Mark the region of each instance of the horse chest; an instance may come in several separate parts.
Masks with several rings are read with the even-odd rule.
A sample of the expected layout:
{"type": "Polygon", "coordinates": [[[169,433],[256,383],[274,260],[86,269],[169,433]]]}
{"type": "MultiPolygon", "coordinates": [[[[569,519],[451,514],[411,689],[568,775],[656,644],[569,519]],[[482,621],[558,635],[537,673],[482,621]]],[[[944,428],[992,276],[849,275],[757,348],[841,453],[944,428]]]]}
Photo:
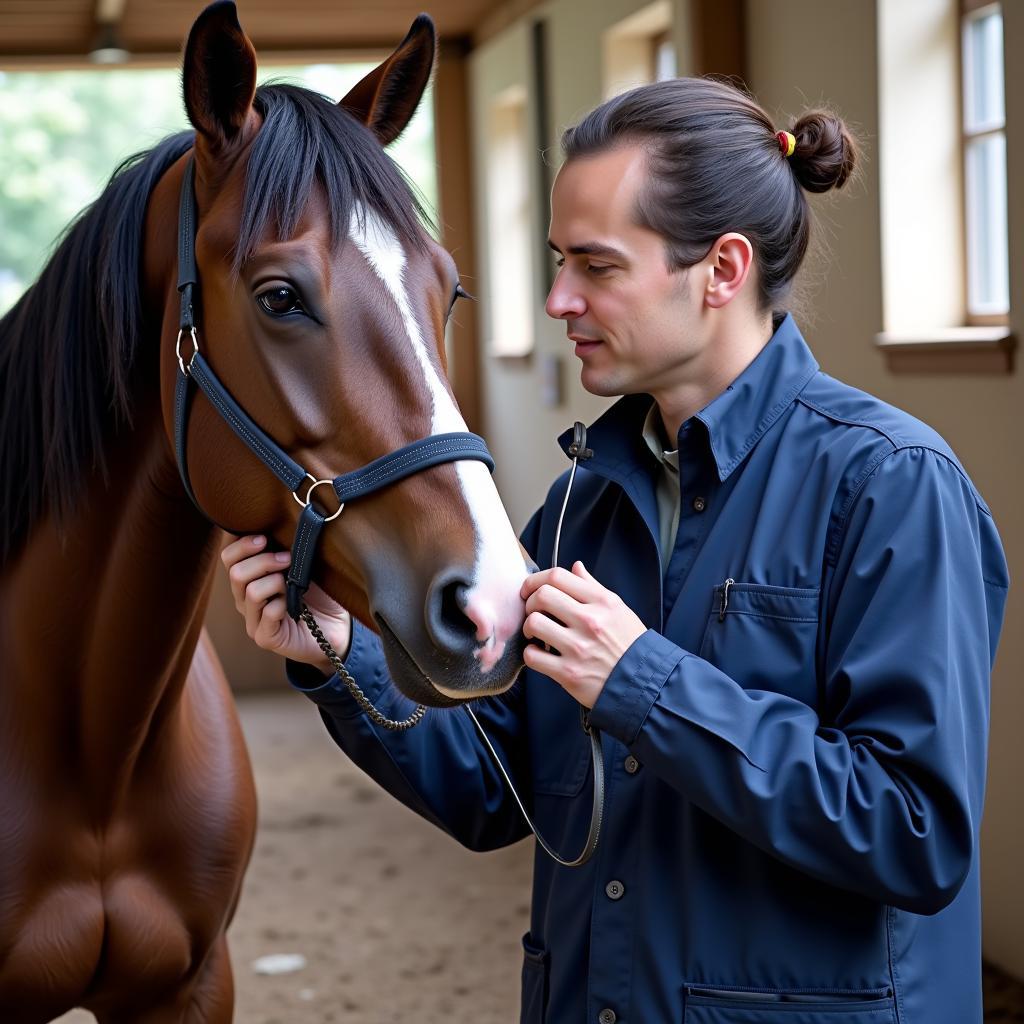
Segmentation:
{"type": "Polygon", "coordinates": [[[106,1003],[106,993],[117,991],[119,1003],[179,984],[193,968],[193,935],[160,881],[141,873],[123,873],[108,879],[88,881],[75,880],[81,871],[77,865],[48,879],[45,885],[37,888],[30,909],[18,914],[16,904],[0,923],[0,1020],[45,1020],[78,1004],[98,1009],[106,1003]]]}
{"type": "Polygon", "coordinates": [[[69,754],[59,767],[32,772],[26,761],[0,757],[0,1021],[43,1022],[77,1005],[98,1012],[152,1000],[153,993],[173,991],[187,985],[224,926],[237,892],[252,841],[252,782],[247,772],[234,770],[233,731],[223,726],[207,699],[195,698],[205,711],[201,729],[181,720],[103,800],[94,794],[87,767],[69,754]],[[202,762],[207,770],[198,776],[172,768],[181,761],[181,743],[192,746],[192,763],[202,762]]]}

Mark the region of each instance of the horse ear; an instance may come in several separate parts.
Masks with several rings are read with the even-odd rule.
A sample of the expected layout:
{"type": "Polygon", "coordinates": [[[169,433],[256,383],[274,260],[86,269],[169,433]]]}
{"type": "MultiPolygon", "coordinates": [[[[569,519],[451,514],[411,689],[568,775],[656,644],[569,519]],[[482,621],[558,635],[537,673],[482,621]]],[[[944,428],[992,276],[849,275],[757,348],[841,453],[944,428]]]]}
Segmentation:
{"type": "Polygon", "coordinates": [[[193,25],[186,44],[183,67],[183,84],[184,100],[189,120],[205,140],[217,150],[230,145],[239,137],[248,120],[256,85],[256,56],[254,48],[239,24],[235,3],[230,0],[218,0],[203,11],[193,25]]]}
{"type": "Polygon", "coordinates": [[[399,136],[412,118],[430,79],[436,48],[436,34],[434,24],[428,15],[420,14],[414,21],[407,35],[390,57],[358,83],[340,102],[340,106],[348,110],[373,131],[383,146],[387,146],[399,136]]]}

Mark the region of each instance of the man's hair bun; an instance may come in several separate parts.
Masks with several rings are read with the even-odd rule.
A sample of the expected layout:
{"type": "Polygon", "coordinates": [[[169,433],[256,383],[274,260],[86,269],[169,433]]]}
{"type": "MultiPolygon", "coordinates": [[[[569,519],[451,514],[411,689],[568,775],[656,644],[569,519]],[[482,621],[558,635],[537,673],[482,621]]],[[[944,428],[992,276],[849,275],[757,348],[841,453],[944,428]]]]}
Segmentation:
{"type": "Polygon", "coordinates": [[[811,110],[802,115],[791,130],[796,140],[795,152],[789,159],[793,171],[803,188],[810,192],[819,193],[842,187],[852,175],[859,153],[856,140],[841,118],[827,110],[811,110]]]}

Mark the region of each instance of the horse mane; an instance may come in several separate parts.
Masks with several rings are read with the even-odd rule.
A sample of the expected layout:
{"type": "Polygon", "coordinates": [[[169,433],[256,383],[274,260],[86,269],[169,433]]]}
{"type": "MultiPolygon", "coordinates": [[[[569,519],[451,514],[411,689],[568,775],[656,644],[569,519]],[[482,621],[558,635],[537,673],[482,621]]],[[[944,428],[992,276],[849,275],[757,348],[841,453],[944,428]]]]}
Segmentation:
{"type": "MultiPolygon", "coordinates": [[[[39,277],[0,322],[0,501],[0,566],[6,563],[22,545],[34,523],[46,512],[62,524],[73,511],[87,473],[95,469],[108,476],[103,441],[120,425],[131,427],[139,344],[145,328],[140,279],[143,228],[148,199],[160,176],[193,145],[194,133],[187,131],[168,137],[149,150],[128,158],[116,169],[103,193],[71,222],[39,277]]],[[[380,213],[407,245],[424,245],[419,221],[427,216],[403,176],[367,128],[331,100],[299,87],[276,84],[259,87],[253,102],[265,121],[253,144],[247,171],[241,226],[234,259],[236,272],[268,230],[280,238],[290,237],[316,185],[321,185],[327,200],[334,246],[347,236],[352,212],[369,207],[380,213]]]]}
{"type": "Polygon", "coordinates": [[[332,244],[336,247],[348,236],[352,212],[370,208],[382,216],[404,244],[420,249],[424,246],[421,221],[430,222],[423,205],[416,199],[411,185],[368,128],[337,104],[319,94],[296,86],[274,83],[257,88],[254,104],[264,123],[253,144],[248,166],[241,229],[235,252],[235,270],[252,255],[259,240],[269,228],[282,240],[291,237],[316,184],[321,184],[328,207],[332,244]]]}
{"type": "Polygon", "coordinates": [[[36,282],[0,321],[0,390],[5,396],[0,415],[0,565],[7,562],[45,507],[62,519],[71,509],[84,471],[97,464],[105,471],[102,443],[113,419],[130,419],[132,366],[143,322],[139,275],[143,224],[148,197],[160,176],[193,144],[191,131],[168,137],[152,149],[128,158],[117,168],[102,194],[69,225],[36,282]]]}

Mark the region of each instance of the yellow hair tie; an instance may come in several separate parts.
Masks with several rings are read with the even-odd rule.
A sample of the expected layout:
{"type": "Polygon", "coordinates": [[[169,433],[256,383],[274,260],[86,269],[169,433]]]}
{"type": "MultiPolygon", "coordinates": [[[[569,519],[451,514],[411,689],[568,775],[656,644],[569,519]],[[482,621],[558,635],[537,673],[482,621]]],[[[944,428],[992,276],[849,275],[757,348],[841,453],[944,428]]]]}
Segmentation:
{"type": "Polygon", "coordinates": [[[796,139],[794,135],[787,131],[780,131],[776,133],[776,137],[779,142],[780,148],[787,159],[793,155],[796,145],[796,139]]]}

